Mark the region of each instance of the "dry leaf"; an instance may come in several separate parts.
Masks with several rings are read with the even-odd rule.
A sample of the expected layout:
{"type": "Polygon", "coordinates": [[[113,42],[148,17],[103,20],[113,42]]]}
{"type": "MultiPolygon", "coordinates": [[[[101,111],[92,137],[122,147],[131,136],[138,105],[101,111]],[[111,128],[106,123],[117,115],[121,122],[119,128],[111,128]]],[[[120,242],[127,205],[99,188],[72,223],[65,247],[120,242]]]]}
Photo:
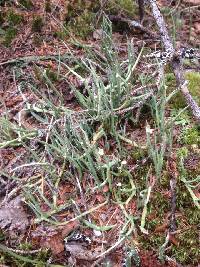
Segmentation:
{"type": "Polygon", "coordinates": [[[78,221],[73,221],[63,226],[53,227],[49,227],[51,226],[45,227],[44,225],[40,225],[32,234],[32,237],[40,239],[40,241],[39,242],[41,247],[49,248],[54,256],[64,251],[64,239],[68,234],[80,226],[78,221]]]}
{"type": "Polygon", "coordinates": [[[29,224],[29,222],[27,216],[27,212],[26,214],[23,207],[23,203],[21,197],[22,196],[18,196],[12,200],[4,205],[4,206],[0,208],[0,228],[5,229],[7,229],[11,231],[16,230],[19,232],[24,232],[29,224]]]}

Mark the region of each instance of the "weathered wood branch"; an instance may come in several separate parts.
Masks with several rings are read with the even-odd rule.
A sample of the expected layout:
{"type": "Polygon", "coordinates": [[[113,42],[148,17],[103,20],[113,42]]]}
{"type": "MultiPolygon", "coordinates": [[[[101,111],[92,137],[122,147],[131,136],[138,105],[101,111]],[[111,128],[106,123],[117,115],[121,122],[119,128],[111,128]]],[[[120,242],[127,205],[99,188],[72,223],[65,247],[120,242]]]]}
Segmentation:
{"type": "Polygon", "coordinates": [[[118,15],[110,15],[109,18],[112,22],[123,22],[128,24],[131,30],[132,29],[139,29],[141,31],[146,33],[154,39],[158,39],[160,37],[157,34],[150,30],[146,27],[145,27],[140,23],[134,20],[131,20],[118,15]]]}
{"type": "Polygon", "coordinates": [[[182,67],[182,60],[180,56],[175,53],[175,50],[173,46],[172,41],[170,37],[163,17],[157,5],[157,4],[156,0],[149,0],[153,15],[158,26],[161,37],[161,40],[165,49],[166,50],[171,51],[171,55],[172,61],[171,59],[173,69],[176,79],[177,86],[179,87],[186,101],[186,102],[190,107],[192,111],[194,117],[199,123],[200,121],[200,109],[198,105],[192,97],[187,87],[187,83],[185,80],[182,67]]]}

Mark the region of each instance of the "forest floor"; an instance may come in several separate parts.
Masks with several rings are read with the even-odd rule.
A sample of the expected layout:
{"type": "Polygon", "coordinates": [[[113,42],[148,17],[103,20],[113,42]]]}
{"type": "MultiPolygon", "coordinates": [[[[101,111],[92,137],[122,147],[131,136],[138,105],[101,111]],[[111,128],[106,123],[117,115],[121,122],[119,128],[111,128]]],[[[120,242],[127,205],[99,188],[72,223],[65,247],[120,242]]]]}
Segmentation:
{"type": "MultiPolygon", "coordinates": [[[[198,267],[200,260],[200,202],[200,126],[195,120],[181,93],[177,90],[175,77],[170,64],[160,65],[159,58],[147,56],[153,52],[163,50],[159,35],[150,8],[146,6],[142,27],[132,27],[128,19],[139,23],[138,5],[131,0],[85,1],[74,1],[56,0],[34,1],[27,0],[9,1],[0,0],[0,266],[139,266],[143,267],[180,266],[198,267]],[[164,68],[164,74],[160,76],[160,68],[164,68]]],[[[186,49],[193,48],[199,56],[200,37],[200,0],[171,1],[159,0],[158,4],[177,49],[186,49]]],[[[200,104],[200,68],[199,57],[191,59],[183,59],[184,74],[192,97],[200,104]]]]}

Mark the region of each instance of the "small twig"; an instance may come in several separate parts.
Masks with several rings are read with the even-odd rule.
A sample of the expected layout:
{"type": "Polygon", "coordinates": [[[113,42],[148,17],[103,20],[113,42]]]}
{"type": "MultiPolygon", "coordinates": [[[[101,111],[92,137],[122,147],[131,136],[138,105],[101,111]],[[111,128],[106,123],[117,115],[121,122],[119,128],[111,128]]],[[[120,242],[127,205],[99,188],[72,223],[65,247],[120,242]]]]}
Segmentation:
{"type": "Polygon", "coordinates": [[[41,247],[40,249],[33,250],[29,250],[25,251],[27,250],[22,250],[10,248],[8,248],[9,250],[15,253],[23,255],[32,255],[42,251],[41,247]]]}
{"type": "Polygon", "coordinates": [[[142,31],[143,32],[145,32],[154,39],[158,39],[158,35],[155,33],[151,31],[145,27],[140,23],[134,20],[131,20],[120,16],[114,15],[110,15],[109,18],[112,21],[117,21],[117,22],[119,21],[124,22],[128,24],[130,28],[136,28],[142,31]]]}
{"type": "MultiPolygon", "coordinates": [[[[14,59],[13,59],[6,61],[0,62],[0,66],[10,65],[10,64],[27,63],[27,64],[37,61],[49,60],[53,60],[57,61],[59,57],[59,55],[57,54],[53,55],[41,56],[34,56],[36,55],[32,56],[21,57],[14,59]]],[[[63,54],[62,56],[61,54],[62,59],[68,59],[71,57],[67,54],[63,54]]]]}

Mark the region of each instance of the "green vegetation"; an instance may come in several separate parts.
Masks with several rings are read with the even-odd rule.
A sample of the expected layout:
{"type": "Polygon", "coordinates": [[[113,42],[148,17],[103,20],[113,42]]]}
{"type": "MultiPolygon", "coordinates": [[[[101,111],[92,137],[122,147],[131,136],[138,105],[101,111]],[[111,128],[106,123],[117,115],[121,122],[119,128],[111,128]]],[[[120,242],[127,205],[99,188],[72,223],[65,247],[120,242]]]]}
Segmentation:
{"type": "Polygon", "coordinates": [[[189,72],[186,74],[186,78],[189,82],[189,90],[191,94],[195,99],[198,103],[199,105],[200,103],[200,73],[198,72],[189,72]]]}
{"type": "Polygon", "coordinates": [[[190,127],[183,129],[179,140],[180,140],[181,144],[190,145],[197,144],[195,145],[200,145],[200,133],[199,129],[195,126],[190,128],[190,127]]]}
{"type": "Polygon", "coordinates": [[[0,11],[0,25],[2,28],[2,36],[1,41],[5,46],[9,47],[11,44],[11,43],[16,36],[18,31],[18,26],[22,23],[24,19],[23,16],[15,12],[12,9],[5,13],[4,13],[0,11]]]}
{"type": "MultiPolygon", "coordinates": [[[[200,128],[192,122],[192,117],[180,92],[173,94],[176,89],[175,78],[169,67],[156,88],[150,86],[156,79],[147,68],[142,56],[144,49],[136,49],[133,40],[127,39],[127,45],[123,44],[123,53],[113,41],[113,26],[108,17],[98,13],[99,4],[94,1],[78,1],[69,2],[65,7],[64,20],[53,28],[54,35],[49,38],[54,46],[55,36],[64,40],[56,55],[38,57],[33,60],[28,57],[18,59],[11,66],[23,105],[19,112],[17,119],[10,119],[12,110],[6,110],[8,115],[0,118],[0,149],[8,149],[19,155],[18,148],[25,150],[25,158],[20,158],[20,164],[13,167],[12,172],[0,171],[3,177],[14,180],[20,187],[23,180],[22,194],[26,204],[32,212],[32,219],[35,225],[42,223],[43,227],[55,226],[59,229],[76,220],[80,223],[80,229],[91,228],[87,232],[92,235],[94,229],[100,232],[114,230],[117,237],[110,246],[125,244],[127,266],[134,262],[138,267],[141,260],[138,251],[149,250],[164,262],[169,257],[184,265],[196,265],[199,261],[198,226],[200,219],[198,189],[200,182],[199,148],[200,144],[200,128]],[[176,173],[176,214],[177,230],[172,240],[167,241],[167,233],[170,227],[171,199],[170,180],[176,173]],[[95,25],[95,19],[101,24],[102,37],[97,46],[92,42],[79,43],[76,37],[86,38],[100,25],[95,25]],[[73,38],[73,44],[66,41],[69,36],[73,38]],[[33,126],[35,130],[26,125],[26,120],[33,126]],[[63,46],[67,52],[62,54],[63,46]],[[23,119],[22,111],[27,115],[23,119]],[[31,97],[36,99],[34,105],[31,97]],[[115,213],[110,216],[110,210],[115,213]],[[105,214],[101,219],[99,214],[105,214]],[[73,99],[67,97],[71,94],[73,99]]],[[[12,263],[16,266],[46,266],[51,256],[51,252],[45,249],[30,255],[25,253],[35,249],[34,242],[28,242],[25,234],[22,242],[16,244],[16,252],[0,243],[0,263],[8,265],[12,263]]],[[[30,17],[30,21],[32,44],[39,45],[46,43],[45,24],[53,14],[57,20],[60,14],[55,8],[53,1],[46,0],[43,6],[46,17],[38,16],[30,17]]],[[[18,33],[18,29],[26,17],[10,10],[0,14],[0,24],[2,28],[4,45],[9,46],[18,33]]],[[[126,15],[132,18],[138,11],[132,0],[114,0],[106,2],[104,9],[105,13],[126,15]]],[[[195,72],[186,74],[191,94],[199,101],[200,74],[195,72]]],[[[33,1],[20,0],[20,10],[25,13],[33,8],[33,1]]],[[[6,243],[8,236],[0,231],[0,241],[6,243]]],[[[152,70],[157,72],[155,63],[152,70]]],[[[45,44],[41,50],[46,52],[45,44]]]]}
{"type": "Polygon", "coordinates": [[[4,45],[8,47],[9,46],[11,45],[12,40],[16,37],[17,33],[17,30],[14,28],[8,28],[5,32],[3,43],[4,45]]]}
{"type": "Polygon", "coordinates": [[[7,21],[10,27],[11,26],[15,26],[19,24],[23,21],[23,16],[17,13],[16,13],[12,10],[10,10],[7,14],[6,22],[7,21]]]}
{"type": "Polygon", "coordinates": [[[38,16],[37,16],[33,19],[32,24],[32,31],[35,32],[41,32],[42,30],[42,28],[44,25],[42,17],[38,16]]]}
{"type": "Polygon", "coordinates": [[[128,17],[133,17],[137,14],[138,10],[137,6],[135,2],[130,0],[108,0],[106,6],[106,11],[109,13],[113,14],[117,14],[119,13],[119,9],[124,15],[130,16],[128,17]]]}
{"type": "Polygon", "coordinates": [[[20,5],[23,5],[21,6],[27,9],[27,10],[31,10],[29,9],[33,8],[33,2],[30,0],[21,0],[19,1],[20,5]]]}
{"type": "Polygon", "coordinates": [[[52,9],[51,4],[51,0],[45,0],[45,11],[48,13],[50,13],[52,9]]]}

